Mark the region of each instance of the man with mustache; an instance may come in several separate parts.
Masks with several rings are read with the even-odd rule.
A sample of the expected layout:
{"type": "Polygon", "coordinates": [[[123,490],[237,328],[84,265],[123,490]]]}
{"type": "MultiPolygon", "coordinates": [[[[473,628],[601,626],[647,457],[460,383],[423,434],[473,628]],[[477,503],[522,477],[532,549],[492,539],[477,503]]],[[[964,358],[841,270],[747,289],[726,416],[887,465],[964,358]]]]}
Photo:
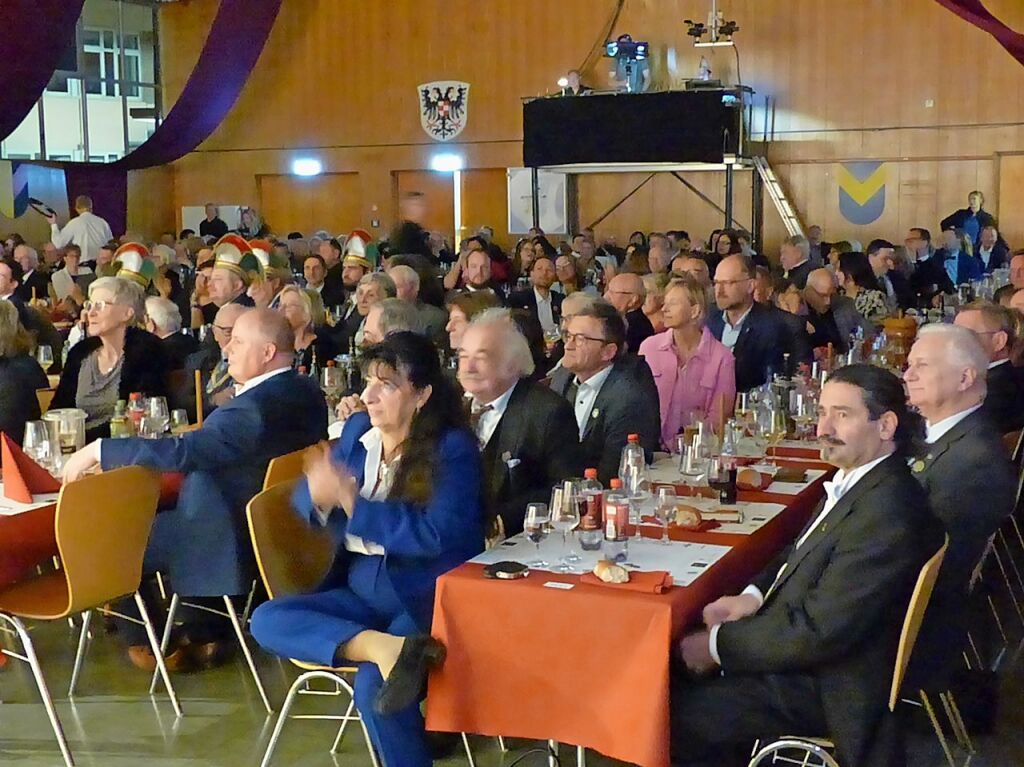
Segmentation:
{"type": "Polygon", "coordinates": [[[746,765],[754,739],[794,732],[829,735],[836,744],[837,761],[848,767],[896,767],[904,762],[898,722],[887,707],[899,633],[919,569],[942,545],[942,533],[906,463],[923,436],[922,418],[909,410],[901,381],[887,370],[869,365],[851,365],[836,370],[822,389],[817,433],[824,446],[823,457],[839,469],[832,482],[825,483],[827,498],[789,550],[763,571],[741,595],[720,598],[702,612],[705,626],[683,637],[679,649],[689,675],[680,674],[674,681],[671,724],[674,765],[746,765]]]}

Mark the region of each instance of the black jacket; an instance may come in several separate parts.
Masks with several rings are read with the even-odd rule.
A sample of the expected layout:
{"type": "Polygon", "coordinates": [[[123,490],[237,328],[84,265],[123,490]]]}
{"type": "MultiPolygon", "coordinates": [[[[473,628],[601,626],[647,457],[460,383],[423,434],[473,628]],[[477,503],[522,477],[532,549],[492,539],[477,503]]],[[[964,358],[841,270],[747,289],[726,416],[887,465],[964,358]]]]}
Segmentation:
{"type": "MultiPolygon", "coordinates": [[[[531,312],[535,318],[539,319],[536,295],[532,287],[517,291],[509,295],[506,304],[510,309],[525,309],[531,312]]],[[[553,319],[556,325],[560,322],[562,301],[565,299],[563,294],[552,290],[549,294],[553,319]]]]}
{"type": "Polygon", "coordinates": [[[987,375],[987,393],[981,410],[986,414],[997,433],[1003,434],[1024,428],[1024,371],[1013,366],[1012,362],[1006,361],[989,369],[987,375]]]}
{"type": "Polygon", "coordinates": [[[332,307],[344,304],[346,300],[347,292],[342,278],[343,264],[339,262],[327,270],[321,295],[325,307],[332,307]]]}
{"type": "Polygon", "coordinates": [[[983,269],[987,274],[998,268],[1008,267],[1011,259],[1010,252],[1008,245],[1000,238],[994,245],[987,265],[985,264],[980,252],[980,248],[975,248],[975,255],[982,263],[983,269]]]}
{"type": "Polygon", "coordinates": [[[189,333],[178,332],[160,340],[166,357],[168,370],[180,370],[184,369],[187,358],[199,350],[199,342],[189,333]]]}
{"type": "Polygon", "coordinates": [[[808,260],[790,270],[784,270],[783,274],[786,279],[795,284],[798,289],[803,290],[806,286],[808,276],[816,267],[808,260]]]}
{"type": "Polygon", "coordinates": [[[503,415],[487,444],[483,447],[484,501],[502,519],[506,536],[522,532],[526,505],[531,502],[548,502],[552,486],[569,478],[581,476],[583,471],[581,452],[577,441],[565,437],[576,433],[577,426],[572,406],[548,388],[526,380],[520,380],[513,391],[503,415]]]}
{"type": "Polygon", "coordinates": [[[625,315],[626,329],[626,351],[634,355],[638,354],[640,346],[646,339],[654,334],[654,328],[650,321],[640,308],[629,312],[625,315]]]}
{"type": "Polygon", "coordinates": [[[23,279],[13,293],[24,302],[30,302],[33,298],[33,289],[35,292],[35,298],[40,299],[49,299],[48,288],[51,280],[49,275],[42,272],[38,268],[33,270],[30,276],[23,279]]]}
{"type": "MultiPolygon", "coordinates": [[[[942,220],[940,223],[940,230],[945,231],[949,229],[963,229],[965,221],[972,216],[971,208],[964,208],[956,211],[942,220]]],[[[996,219],[989,213],[983,209],[979,209],[975,215],[978,220],[979,228],[979,232],[987,226],[996,226],[996,219]]]]}
{"type": "Polygon", "coordinates": [[[725,676],[801,673],[815,676],[822,704],[839,763],[853,767],[888,767],[903,760],[894,755],[900,744],[887,706],[900,630],[920,568],[941,546],[941,530],[928,511],[927,504],[904,459],[894,454],[870,471],[849,490],[799,548],[790,547],[754,581],[766,600],[760,609],[751,617],[720,625],[716,646],[725,676]]]}
{"type": "Polygon", "coordinates": [[[40,419],[40,408],[35,390],[49,387],[47,376],[39,365],[36,360],[26,354],[16,356],[10,357],[0,356],[0,432],[4,433],[20,445],[22,443],[26,421],[40,419]]]}
{"type": "Polygon", "coordinates": [[[986,414],[979,410],[966,417],[928,448],[926,456],[913,464],[914,474],[926,490],[932,512],[946,528],[950,542],[912,658],[907,683],[918,686],[926,682],[942,686],[944,676],[961,665],[960,653],[966,638],[968,611],[966,607],[970,578],[991,537],[1013,509],[1016,490],[1016,476],[999,433],[991,425],[986,414]]]}
{"type": "MultiPolygon", "coordinates": [[[[769,367],[774,373],[784,373],[784,353],[790,353],[790,373],[797,362],[808,361],[807,349],[811,348],[805,329],[792,327],[776,311],[760,304],[754,303],[740,330],[738,339],[732,351],[735,358],[737,392],[748,391],[764,383],[767,379],[769,367]]],[[[723,338],[724,320],[722,311],[714,311],[708,317],[707,326],[719,341],[723,338]]]]}
{"type": "Polygon", "coordinates": [[[918,305],[930,306],[932,298],[940,293],[953,294],[955,288],[945,269],[943,260],[942,251],[936,251],[925,261],[918,260],[910,279],[910,283],[918,305]]]}
{"type": "MultiPolygon", "coordinates": [[[[902,273],[895,270],[890,270],[886,276],[892,285],[897,304],[900,309],[906,310],[918,307],[918,300],[910,280],[902,273]]],[[[883,283],[883,280],[879,280],[883,292],[887,292],[883,283]]]]}
{"type": "MultiPolygon", "coordinates": [[[[129,327],[126,333],[124,349],[124,357],[117,398],[127,400],[132,392],[140,392],[147,396],[167,396],[167,360],[161,341],[155,336],[139,328],[129,327]]],[[[71,348],[52,403],[51,408],[75,408],[79,373],[82,365],[87,356],[100,348],[102,342],[97,336],[84,339],[71,348]]],[[[109,423],[90,430],[86,440],[109,435],[109,423]]]]}
{"type": "MultiPolygon", "coordinates": [[[[615,362],[612,371],[599,391],[584,429],[581,440],[584,468],[597,468],[600,481],[607,487],[611,479],[617,476],[622,448],[626,445],[629,435],[635,433],[640,436],[640,442],[650,463],[660,442],[660,414],[658,394],[650,368],[642,358],[627,355],[615,362]]],[[[564,397],[575,375],[561,366],[551,375],[551,389],[564,397]]],[[[575,403],[570,403],[574,414],[574,433],[579,433],[575,420],[575,403]]]]}

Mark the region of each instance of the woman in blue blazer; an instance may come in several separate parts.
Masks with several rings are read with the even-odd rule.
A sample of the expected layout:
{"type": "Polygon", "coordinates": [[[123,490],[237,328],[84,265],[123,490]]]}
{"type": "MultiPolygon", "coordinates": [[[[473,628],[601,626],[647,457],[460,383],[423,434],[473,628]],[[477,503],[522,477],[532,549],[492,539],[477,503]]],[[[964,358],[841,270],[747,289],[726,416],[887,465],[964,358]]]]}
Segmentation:
{"type": "Polygon", "coordinates": [[[429,636],[436,577],[483,551],[485,523],[481,500],[481,475],[478,443],[467,427],[460,395],[442,372],[435,347],[427,340],[411,332],[400,332],[367,351],[364,359],[365,387],[362,397],[369,412],[352,415],[333,450],[324,445],[307,462],[305,476],[293,498],[293,508],[311,524],[328,527],[339,546],[330,576],[316,593],[274,599],[257,608],[252,617],[252,634],[263,647],[279,655],[328,666],[358,664],[354,698],[384,764],[417,767],[432,764],[419,705],[428,669],[444,661],[445,647],[429,636]]]}

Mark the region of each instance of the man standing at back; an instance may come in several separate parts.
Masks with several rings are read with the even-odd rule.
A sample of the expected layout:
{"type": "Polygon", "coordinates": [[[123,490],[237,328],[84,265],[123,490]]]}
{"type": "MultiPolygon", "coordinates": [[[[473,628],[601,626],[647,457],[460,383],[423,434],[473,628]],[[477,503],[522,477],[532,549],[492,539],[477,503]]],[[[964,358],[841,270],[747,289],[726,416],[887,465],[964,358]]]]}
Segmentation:
{"type": "Polygon", "coordinates": [[[47,216],[51,229],[51,240],[56,247],[60,248],[70,244],[78,245],[82,251],[82,261],[95,261],[101,247],[114,239],[109,224],[103,219],[92,212],[93,203],[90,197],[82,195],[76,198],[75,207],[78,216],[74,218],[62,229],[58,226],[56,214],[47,216]]]}
{"type": "MultiPolygon", "coordinates": [[[[284,316],[270,309],[250,309],[237,319],[227,346],[230,376],[240,385],[234,398],[207,417],[200,429],[177,437],[154,440],[134,438],[95,441],[70,458],[65,469],[65,481],[73,481],[99,464],[105,471],[130,464],[186,474],[175,509],[156,516],[143,567],[148,574],[158,570],[170,578],[180,597],[217,598],[246,595],[256,574],[244,507],[261,489],[269,460],[326,439],[327,415],[325,400],[316,382],[293,371],[294,335],[284,316]]],[[[214,627],[205,622],[194,625],[191,647],[213,645],[225,637],[227,626],[214,627]]],[[[129,632],[130,657],[137,666],[148,667],[153,657],[138,632],[129,632]]]]}
{"type": "Polygon", "coordinates": [[[754,739],[789,734],[826,734],[836,743],[837,761],[845,767],[896,767],[905,763],[895,717],[887,709],[900,630],[920,568],[942,545],[942,533],[906,463],[918,448],[924,427],[919,416],[909,411],[901,382],[891,372],[867,364],[839,368],[822,388],[817,431],[824,459],[840,470],[825,486],[827,498],[791,548],[763,570],[740,595],[723,597],[703,609],[704,626],[684,636],[679,649],[690,676],[677,675],[671,698],[673,763],[690,767],[746,765],[754,739]]]}

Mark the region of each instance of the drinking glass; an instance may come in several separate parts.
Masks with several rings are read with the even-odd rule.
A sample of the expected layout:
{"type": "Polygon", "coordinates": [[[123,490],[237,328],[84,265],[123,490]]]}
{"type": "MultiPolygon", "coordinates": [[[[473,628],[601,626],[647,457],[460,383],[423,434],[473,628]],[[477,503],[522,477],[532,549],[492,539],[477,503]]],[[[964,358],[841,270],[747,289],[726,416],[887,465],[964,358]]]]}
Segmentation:
{"type": "Polygon", "coordinates": [[[524,523],[524,532],[527,539],[536,545],[537,557],[533,561],[526,563],[528,567],[537,568],[547,568],[550,564],[540,557],[540,543],[547,537],[550,518],[547,504],[541,503],[531,503],[527,505],[524,523]]]}
{"type": "Polygon", "coordinates": [[[642,460],[637,463],[627,466],[623,478],[624,489],[628,496],[630,509],[629,518],[630,524],[634,525],[634,537],[640,539],[640,506],[651,497],[650,484],[646,463],[642,460]]]}
{"type": "Polygon", "coordinates": [[[54,363],[53,351],[50,345],[37,345],[36,352],[36,359],[40,366],[48,373],[50,368],[54,363]]]}
{"type": "Polygon", "coordinates": [[[345,379],[343,371],[335,366],[329,366],[322,369],[321,374],[321,387],[324,392],[329,409],[333,409],[338,402],[345,386],[345,379]]]}
{"type": "Polygon", "coordinates": [[[671,542],[668,537],[668,533],[669,525],[674,518],[677,504],[677,499],[674,487],[659,487],[656,509],[656,518],[662,526],[662,530],[658,542],[663,545],[667,545],[671,542]]]}
{"type": "Polygon", "coordinates": [[[33,460],[42,467],[52,471],[54,456],[56,451],[51,439],[51,432],[47,424],[43,420],[27,421],[22,445],[25,453],[33,460]]]}
{"type": "Polygon", "coordinates": [[[698,485],[704,478],[706,471],[706,461],[699,446],[694,444],[685,445],[683,451],[680,455],[680,473],[683,477],[687,485],[694,486],[698,485]]]}
{"type": "Polygon", "coordinates": [[[156,431],[156,436],[159,436],[166,432],[170,423],[170,417],[166,398],[162,397],[151,397],[146,400],[144,415],[151,420],[151,428],[156,431]]]}
{"type": "MultiPolygon", "coordinates": [[[[558,503],[550,506],[550,521],[551,527],[562,535],[562,555],[555,571],[562,573],[570,573],[575,572],[567,549],[569,533],[579,525],[580,519],[579,509],[575,501],[572,482],[566,482],[564,486],[553,491],[553,496],[558,495],[558,503]]],[[[578,562],[579,556],[572,552],[578,562]]]]}
{"type": "Polygon", "coordinates": [[[187,411],[183,409],[176,409],[171,412],[170,419],[170,430],[173,435],[177,435],[182,433],[188,428],[189,424],[187,411]]]}
{"type": "MultiPolygon", "coordinates": [[[[778,444],[786,437],[787,431],[787,423],[786,414],[783,409],[776,407],[772,407],[768,413],[766,419],[767,428],[765,434],[769,447],[777,449],[778,444]]],[[[778,456],[773,456],[770,463],[775,464],[775,459],[778,456]]]]}

